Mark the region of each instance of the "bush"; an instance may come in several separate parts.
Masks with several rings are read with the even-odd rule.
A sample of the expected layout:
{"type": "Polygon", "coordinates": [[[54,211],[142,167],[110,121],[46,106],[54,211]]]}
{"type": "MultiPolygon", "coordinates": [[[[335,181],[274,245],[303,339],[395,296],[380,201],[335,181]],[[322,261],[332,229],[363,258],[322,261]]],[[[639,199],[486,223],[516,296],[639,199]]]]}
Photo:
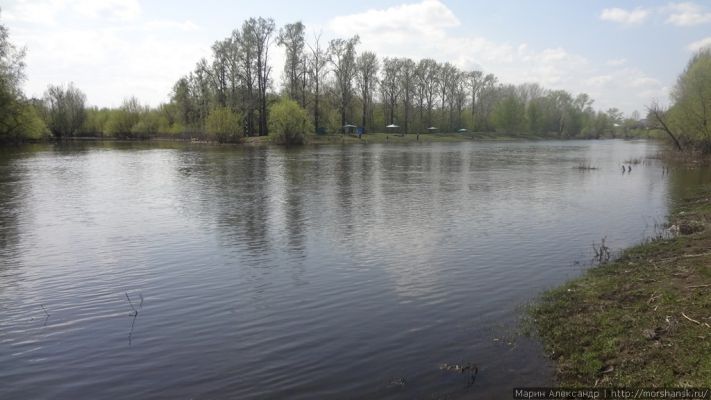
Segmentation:
{"type": "Polygon", "coordinates": [[[49,134],[49,130],[43,119],[40,116],[35,106],[26,103],[21,109],[19,117],[20,124],[24,127],[23,130],[24,136],[29,139],[34,139],[34,140],[46,138],[49,134]]]}
{"type": "Polygon", "coordinates": [[[139,123],[141,115],[144,111],[137,99],[133,98],[124,100],[122,106],[117,110],[112,110],[111,114],[107,121],[105,129],[107,134],[120,138],[134,138],[134,127],[139,123]]]}
{"type": "Polygon", "coordinates": [[[241,116],[237,113],[226,107],[219,107],[212,110],[209,114],[206,120],[206,131],[211,138],[213,138],[222,143],[227,142],[239,142],[242,138],[241,116]]]}
{"type": "Polygon", "coordinates": [[[306,133],[314,131],[307,112],[294,101],[289,99],[284,98],[275,103],[271,108],[269,118],[269,126],[270,134],[274,136],[275,142],[287,145],[299,145],[306,143],[306,133]]]}
{"type": "Polygon", "coordinates": [[[131,129],[134,137],[145,138],[155,136],[161,129],[164,123],[157,111],[147,110],[141,113],[138,121],[131,129]]]}

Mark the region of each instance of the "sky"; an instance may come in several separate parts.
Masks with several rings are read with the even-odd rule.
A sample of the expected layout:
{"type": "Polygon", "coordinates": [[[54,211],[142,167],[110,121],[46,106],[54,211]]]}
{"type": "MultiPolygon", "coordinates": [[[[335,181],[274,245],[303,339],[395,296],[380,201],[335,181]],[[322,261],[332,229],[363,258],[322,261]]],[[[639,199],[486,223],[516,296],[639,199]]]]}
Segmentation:
{"type": "MultiPolygon", "coordinates": [[[[308,42],[321,31],[323,43],[335,37],[361,36],[358,51],[372,50],[382,57],[432,58],[440,62],[449,61],[464,69],[477,69],[494,74],[504,83],[536,82],[547,88],[588,94],[595,100],[594,107],[603,110],[615,107],[629,114],[636,110],[642,113],[652,99],[667,104],[669,94],[694,51],[711,44],[711,0],[683,2],[614,0],[584,1],[554,0],[527,1],[447,0],[275,1],[83,0],[6,0],[1,7],[0,22],[9,28],[12,43],[27,50],[25,93],[31,97],[41,97],[49,84],[74,84],[86,93],[89,105],[112,107],[120,105],[124,98],[135,96],[145,104],[156,105],[169,101],[172,85],[182,76],[190,72],[202,57],[210,58],[212,43],[227,36],[246,19],[260,16],[274,18],[277,27],[300,20],[306,25],[308,42]]],[[[283,49],[272,49],[275,87],[281,85],[283,49]]]]}

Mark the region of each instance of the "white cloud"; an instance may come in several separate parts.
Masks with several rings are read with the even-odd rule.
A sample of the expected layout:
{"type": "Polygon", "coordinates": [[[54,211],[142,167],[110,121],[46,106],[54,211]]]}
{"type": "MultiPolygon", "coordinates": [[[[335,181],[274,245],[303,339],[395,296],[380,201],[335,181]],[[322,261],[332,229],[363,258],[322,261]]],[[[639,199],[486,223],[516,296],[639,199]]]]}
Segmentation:
{"type": "Polygon", "coordinates": [[[167,20],[152,20],[154,21],[149,21],[143,24],[143,28],[147,30],[166,30],[175,29],[188,32],[197,30],[200,28],[195,23],[189,20],[186,20],[182,22],[167,20]]]}
{"type": "Polygon", "coordinates": [[[12,24],[12,40],[16,43],[27,48],[26,62],[28,79],[25,83],[25,92],[28,96],[41,97],[48,84],[58,84],[72,81],[87,94],[88,103],[103,106],[118,106],[123,98],[134,95],[144,102],[154,105],[165,102],[175,81],[181,76],[191,71],[200,58],[209,54],[210,43],[201,43],[191,34],[200,28],[191,20],[175,21],[164,19],[151,19],[144,17],[139,0],[36,0],[11,3],[5,15],[12,24]]]}
{"type": "Polygon", "coordinates": [[[711,37],[706,37],[706,38],[696,41],[692,43],[687,46],[687,49],[694,52],[698,51],[704,48],[711,48],[711,37]]]}
{"type": "Polygon", "coordinates": [[[121,20],[132,20],[138,17],[141,13],[141,7],[138,0],[66,0],[69,8],[88,18],[98,18],[104,16],[121,20]]]}
{"type": "Polygon", "coordinates": [[[608,21],[626,24],[639,24],[645,21],[645,20],[649,15],[649,11],[642,8],[638,8],[629,11],[621,8],[605,8],[600,15],[600,19],[608,21]]]}
{"type": "Polygon", "coordinates": [[[25,91],[28,96],[41,97],[48,84],[66,83],[70,79],[87,94],[88,103],[104,106],[119,106],[123,98],[135,95],[143,102],[154,105],[167,101],[172,86],[178,78],[192,70],[199,59],[209,54],[209,45],[179,37],[167,39],[156,37],[139,25],[136,29],[117,29],[109,27],[98,29],[66,29],[54,31],[50,34],[15,30],[17,41],[27,45],[27,75],[32,78],[25,83],[25,91]]]}
{"type": "Polygon", "coordinates": [[[667,10],[671,13],[665,21],[668,23],[679,26],[692,26],[707,23],[711,23],[711,12],[705,10],[700,6],[691,2],[685,2],[683,3],[675,3],[668,5],[667,10]]]}
{"type": "Polygon", "coordinates": [[[628,59],[622,58],[618,59],[611,59],[606,62],[606,65],[611,66],[621,66],[626,64],[628,59]]]}
{"type": "Polygon", "coordinates": [[[337,34],[348,34],[354,27],[372,34],[384,34],[383,40],[394,40],[399,41],[406,40],[408,34],[442,36],[445,28],[457,27],[461,23],[451,10],[438,0],[425,0],[419,3],[399,5],[382,10],[371,9],[365,12],[346,16],[334,17],[327,26],[337,34]]]}
{"type": "Polygon", "coordinates": [[[11,21],[20,21],[40,25],[55,25],[59,17],[63,14],[89,19],[106,18],[114,20],[135,20],[141,13],[141,7],[138,0],[54,0],[32,1],[24,0],[13,5],[7,10],[6,18],[11,21]]]}

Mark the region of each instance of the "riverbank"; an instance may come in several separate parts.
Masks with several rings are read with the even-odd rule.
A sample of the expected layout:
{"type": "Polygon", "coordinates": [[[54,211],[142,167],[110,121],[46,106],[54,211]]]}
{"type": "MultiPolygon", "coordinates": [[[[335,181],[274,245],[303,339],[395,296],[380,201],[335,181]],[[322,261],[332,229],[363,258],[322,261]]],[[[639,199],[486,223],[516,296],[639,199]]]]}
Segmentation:
{"type": "MultiPolygon", "coordinates": [[[[306,135],[306,145],[344,144],[413,143],[450,142],[483,141],[509,141],[532,140],[599,140],[594,138],[562,138],[555,134],[545,135],[538,135],[526,133],[512,134],[493,132],[438,133],[414,134],[403,134],[378,132],[365,134],[360,138],[353,134],[306,135]]],[[[239,145],[256,146],[271,145],[276,144],[273,136],[260,136],[244,137],[239,143],[219,143],[213,140],[186,137],[162,135],[148,138],[122,138],[89,136],[85,137],[73,137],[62,139],[58,142],[171,142],[201,144],[217,144],[231,146],[239,145]]],[[[57,142],[52,139],[37,139],[21,141],[13,144],[57,142]]],[[[628,138],[629,139],[658,138],[652,134],[645,137],[641,136],[628,138]]],[[[605,137],[600,139],[613,139],[605,137]]]]}
{"type": "MultiPolygon", "coordinates": [[[[558,138],[533,135],[529,134],[505,134],[493,132],[455,133],[416,134],[412,133],[403,135],[395,133],[388,133],[378,132],[365,134],[360,138],[355,134],[311,135],[307,136],[307,144],[363,144],[386,143],[400,143],[457,142],[477,140],[485,140],[489,141],[496,140],[533,140],[556,139],[558,138]]],[[[272,144],[272,137],[268,136],[263,136],[259,137],[250,137],[244,138],[244,143],[251,145],[272,144]]]]}
{"type": "Polygon", "coordinates": [[[627,250],[615,261],[590,269],[581,277],[545,293],[530,309],[533,325],[551,358],[557,362],[556,377],[560,386],[635,386],[639,387],[684,386],[711,386],[711,250],[711,186],[705,184],[671,206],[670,222],[672,237],[653,240],[627,250]]]}

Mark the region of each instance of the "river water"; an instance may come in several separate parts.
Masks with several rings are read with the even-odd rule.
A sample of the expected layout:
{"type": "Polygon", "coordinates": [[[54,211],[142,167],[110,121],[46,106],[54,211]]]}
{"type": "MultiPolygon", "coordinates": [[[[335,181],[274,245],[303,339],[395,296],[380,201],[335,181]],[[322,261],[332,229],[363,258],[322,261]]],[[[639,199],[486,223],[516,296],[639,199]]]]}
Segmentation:
{"type": "Polygon", "coordinates": [[[522,307],[546,289],[579,275],[592,261],[592,244],[604,238],[614,251],[636,243],[653,234],[667,213],[669,176],[652,157],[660,150],[653,141],[476,142],[404,145],[327,146],[302,148],[193,146],[186,144],[111,143],[34,146],[0,151],[0,399],[138,398],[174,399],[351,398],[510,398],[512,386],[551,384],[553,369],[535,340],[514,335],[522,307]],[[477,365],[477,375],[441,369],[441,364],[477,365]],[[643,160],[623,175],[621,164],[632,159],[643,160]],[[577,170],[581,163],[598,169],[577,170]]]}

